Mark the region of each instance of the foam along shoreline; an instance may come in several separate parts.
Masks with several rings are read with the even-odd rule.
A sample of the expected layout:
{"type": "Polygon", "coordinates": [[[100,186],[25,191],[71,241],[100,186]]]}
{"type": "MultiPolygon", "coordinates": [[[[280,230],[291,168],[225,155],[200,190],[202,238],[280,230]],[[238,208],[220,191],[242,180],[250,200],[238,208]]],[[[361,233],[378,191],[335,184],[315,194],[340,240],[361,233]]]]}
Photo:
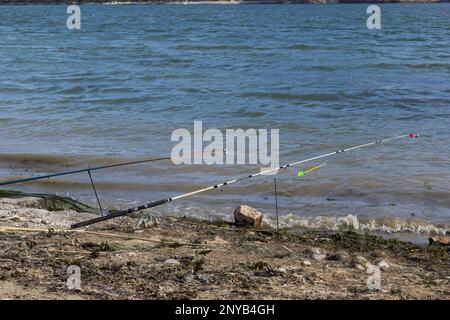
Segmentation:
{"type": "MultiPolygon", "coordinates": [[[[310,217],[291,214],[279,216],[279,227],[285,229],[289,229],[295,232],[323,231],[328,232],[342,232],[351,231],[381,235],[381,236],[399,234],[401,238],[411,239],[416,243],[425,243],[424,239],[433,236],[443,236],[450,235],[450,229],[448,225],[435,225],[421,219],[402,219],[393,217],[375,218],[366,218],[351,214],[343,216],[324,216],[310,217]]],[[[8,220],[19,210],[23,210],[23,215],[20,220],[27,220],[27,210],[33,215],[36,208],[42,210],[51,210],[44,214],[51,215],[54,211],[61,214],[76,211],[85,218],[97,213],[96,209],[86,204],[79,202],[74,199],[46,194],[25,193],[14,191],[0,191],[0,213],[8,220]]],[[[175,209],[170,217],[176,219],[188,218],[193,220],[214,222],[233,223],[232,211],[227,214],[219,214],[203,215],[197,213],[197,208],[191,206],[182,213],[175,209]]],[[[275,229],[277,224],[275,214],[264,214],[263,227],[275,229]]],[[[163,219],[168,216],[166,211],[148,210],[143,214],[150,214],[155,217],[163,219]]],[[[64,223],[57,224],[57,228],[70,228],[70,217],[66,217],[64,223]]],[[[34,226],[42,226],[40,220],[34,226]]],[[[140,212],[130,216],[141,216],[140,212]]],[[[51,224],[51,220],[46,222],[51,224]]]]}
{"type": "MultiPolygon", "coordinates": [[[[438,224],[414,217],[405,218],[385,216],[381,217],[368,217],[363,215],[353,214],[340,215],[334,214],[314,216],[306,216],[291,213],[279,215],[279,224],[281,228],[291,229],[301,233],[311,231],[342,232],[353,231],[378,235],[385,237],[403,239],[416,243],[426,243],[431,236],[443,236],[450,235],[450,226],[445,224],[438,224]]],[[[33,207],[47,207],[54,211],[72,210],[94,212],[93,208],[74,199],[44,194],[24,193],[16,191],[0,191],[0,203],[13,205],[9,207],[0,206],[0,211],[7,209],[13,210],[16,205],[30,207],[27,203],[27,199],[35,199],[33,207]],[[53,201],[57,205],[50,205],[53,201]],[[39,194],[40,198],[34,198],[39,194]],[[22,203],[21,199],[26,199],[22,203]]],[[[196,220],[213,221],[222,221],[226,223],[232,223],[232,209],[228,212],[218,212],[202,207],[181,207],[171,206],[160,210],[150,210],[151,214],[159,218],[165,218],[168,213],[171,217],[178,218],[185,217],[196,220]]],[[[276,215],[262,211],[264,215],[264,226],[271,228],[276,228],[276,215]]],[[[2,211],[7,215],[8,211],[2,211]]],[[[69,227],[68,223],[65,227],[69,227]]]]}
{"type": "MultiPolygon", "coordinates": [[[[446,226],[437,226],[426,221],[418,219],[402,219],[389,217],[385,218],[362,218],[353,214],[349,214],[345,216],[331,216],[303,217],[291,214],[280,217],[280,222],[282,227],[293,228],[304,228],[308,230],[322,230],[338,232],[350,230],[362,232],[381,234],[410,233],[412,235],[420,236],[446,235],[450,234],[450,229],[446,226]]],[[[270,216],[265,219],[271,227],[275,227],[275,217],[270,216]]]]}
{"type": "Polygon", "coordinates": [[[92,226],[84,230],[66,230],[71,223],[81,221],[95,215],[62,208],[53,212],[46,209],[46,204],[39,198],[0,199],[0,258],[2,265],[0,272],[0,299],[216,299],[445,299],[450,299],[450,253],[446,247],[439,245],[421,246],[397,240],[390,240],[355,232],[307,232],[299,235],[284,229],[277,233],[272,229],[237,229],[223,222],[212,222],[183,218],[161,218],[143,229],[135,229],[137,220],[126,217],[92,226]],[[67,291],[65,272],[68,260],[82,269],[83,287],[78,291],[67,291]],[[382,273],[381,287],[367,287],[367,267],[378,266],[382,273]]]}

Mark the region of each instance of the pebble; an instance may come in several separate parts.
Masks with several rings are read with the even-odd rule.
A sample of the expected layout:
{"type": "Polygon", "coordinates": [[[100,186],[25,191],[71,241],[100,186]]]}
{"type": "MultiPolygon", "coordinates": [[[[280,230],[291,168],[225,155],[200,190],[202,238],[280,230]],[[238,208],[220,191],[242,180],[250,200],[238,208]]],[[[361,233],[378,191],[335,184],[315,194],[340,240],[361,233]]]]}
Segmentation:
{"type": "Polygon", "coordinates": [[[177,260],[173,259],[169,259],[164,262],[164,267],[167,268],[177,268],[181,267],[181,263],[177,260]]]}
{"type": "Polygon", "coordinates": [[[201,275],[197,275],[197,280],[205,284],[209,284],[210,280],[209,282],[209,277],[207,275],[203,275],[203,274],[201,275]]]}
{"type": "Polygon", "coordinates": [[[366,268],[360,264],[356,264],[355,267],[356,268],[359,270],[366,270],[366,268]]]}
{"type": "Polygon", "coordinates": [[[358,264],[364,265],[368,265],[369,263],[369,262],[365,257],[361,256],[357,256],[356,255],[355,260],[358,264]]]}
{"type": "Polygon", "coordinates": [[[327,257],[323,254],[313,254],[313,256],[312,256],[314,260],[319,261],[319,262],[324,260],[327,257]]]}
{"type": "Polygon", "coordinates": [[[378,265],[379,266],[381,270],[385,271],[390,268],[389,264],[385,261],[383,260],[379,262],[378,265]]]}

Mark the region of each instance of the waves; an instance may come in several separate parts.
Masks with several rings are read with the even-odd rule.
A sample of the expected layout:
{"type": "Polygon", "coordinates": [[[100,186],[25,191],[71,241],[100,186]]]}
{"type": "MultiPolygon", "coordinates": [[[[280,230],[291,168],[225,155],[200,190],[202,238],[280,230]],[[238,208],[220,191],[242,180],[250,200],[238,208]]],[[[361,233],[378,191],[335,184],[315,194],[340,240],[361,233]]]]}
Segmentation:
{"type": "Polygon", "coordinates": [[[416,70],[414,69],[421,70],[433,70],[446,71],[450,71],[450,63],[432,63],[434,62],[426,63],[403,63],[399,62],[393,63],[383,63],[367,64],[360,67],[371,69],[378,69],[395,70],[404,69],[409,70],[407,69],[416,70]]]}
{"type": "Polygon", "coordinates": [[[181,51],[188,50],[208,51],[215,50],[253,50],[258,49],[253,46],[249,45],[224,44],[211,44],[207,45],[203,44],[199,44],[191,45],[187,44],[183,44],[181,45],[177,45],[175,48],[178,50],[183,50],[181,51]]]}
{"type": "MultiPolygon", "coordinates": [[[[300,231],[326,231],[335,232],[350,231],[365,232],[375,234],[411,234],[420,237],[436,235],[446,235],[450,234],[450,225],[434,224],[425,220],[415,219],[394,218],[386,217],[382,218],[372,217],[368,218],[360,217],[355,214],[349,214],[345,216],[330,215],[326,215],[310,217],[300,216],[296,214],[279,215],[279,224],[280,228],[287,228],[296,229],[300,231]]],[[[164,216],[169,215],[193,217],[199,219],[204,219],[213,221],[219,219],[232,222],[232,215],[224,213],[220,211],[205,210],[197,207],[190,207],[184,208],[176,207],[172,207],[169,214],[164,211],[154,211],[152,214],[164,216]]],[[[265,214],[263,224],[276,228],[277,224],[275,215],[269,214],[265,214]]],[[[232,212],[232,207],[229,211],[232,212]]]]}
{"type": "MultiPolygon", "coordinates": [[[[450,233],[450,228],[447,226],[436,226],[426,221],[409,219],[393,218],[358,218],[357,215],[350,214],[344,217],[328,216],[311,217],[307,218],[292,215],[282,216],[280,220],[281,226],[285,227],[302,228],[310,230],[320,230],[335,231],[352,230],[364,232],[377,232],[390,234],[393,233],[413,233],[419,235],[445,235],[450,233]]],[[[277,226],[272,215],[267,222],[273,227],[277,226]]]]}
{"type": "Polygon", "coordinates": [[[287,49],[297,50],[304,51],[311,51],[315,50],[326,49],[322,46],[309,44],[295,44],[287,46],[287,49]]]}
{"type": "Polygon", "coordinates": [[[240,95],[245,98],[248,97],[263,99],[269,99],[281,101],[306,101],[304,102],[313,101],[330,102],[341,101],[345,96],[345,94],[333,93],[318,93],[302,94],[298,94],[278,92],[245,92],[240,95]]]}

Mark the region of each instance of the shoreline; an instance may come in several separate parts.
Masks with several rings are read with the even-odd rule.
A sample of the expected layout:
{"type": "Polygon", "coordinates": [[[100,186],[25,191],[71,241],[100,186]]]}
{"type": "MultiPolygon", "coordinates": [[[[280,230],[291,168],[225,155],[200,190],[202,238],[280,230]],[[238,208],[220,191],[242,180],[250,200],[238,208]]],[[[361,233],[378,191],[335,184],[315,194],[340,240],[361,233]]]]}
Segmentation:
{"type": "MultiPolygon", "coordinates": [[[[118,5],[234,5],[275,4],[291,5],[300,4],[371,4],[426,4],[449,3],[450,0],[386,0],[388,1],[378,0],[373,1],[367,0],[305,0],[300,1],[292,0],[268,0],[246,1],[232,0],[228,1],[224,0],[213,1],[215,0],[195,1],[166,0],[142,1],[94,1],[79,1],[76,5],[105,5],[109,6],[118,5]]],[[[73,4],[72,2],[62,1],[53,1],[26,1],[22,2],[8,1],[0,1],[0,6],[3,5],[69,5],[73,4]]]]}
{"type": "Polygon", "coordinates": [[[285,229],[276,232],[272,229],[238,229],[225,222],[211,222],[185,218],[160,218],[143,228],[135,229],[137,220],[126,217],[92,226],[80,231],[65,230],[70,223],[83,220],[94,215],[62,207],[52,207],[58,211],[47,211],[50,202],[35,198],[10,199],[0,198],[0,299],[252,299],[450,299],[450,252],[446,246],[437,245],[421,246],[397,240],[388,240],[363,233],[310,231],[300,235],[285,229]],[[67,277],[66,269],[70,264],[81,267],[82,290],[69,290],[66,285],[67,277]],[[367,284],[367,268],[370,264],[381,268],[381,288],[370,289],[367,284]]]}
{"type": "MultiPolygon", "coordinates": [[[[287,229],[300,234],[311,231],[332,232],[345,232],[349,230],[376,236],[386,239],[393,239],[402,240],[420,245],[427,244],[429,238],[435,236],[450,236],[450,231],[448,223],[433,222],[427,219],[413,216],[392,216],[387,214],[376,216],[363,211],[353,212],[331,210],[324,206],[319,209],[320,215],[311,215],[288,213],[282,212],[279,217],[280,228],[287,229]]],[[[240,204],[245,198],[235,199],[222,210],[217,210],[217,203],[221,203],[222,199],[218,198],[203,202],[197,202],[190,206],[165,206],[155,209],[148,210],[157,218],[163,218],[167,216],[179,219],[184,217],[195,220],[204,221],[220,221],[224,223],[232,223],[233,219],[232,215],[234,208],[231,203],[240,204]]],[[[98,214],[97,210],[93,208],[99,206],[95,199],[87,197],[78,198],[73,196],[64,197],[61,192],[55,193],[39,184],[38,192],[28,192],[9,190],[0,190],[0,199],[16,199],[38,197],[45,203],[57,203],[66,202],[61,209],[62,205],[50,207],[53,211],[60,210],[64,207],[98,214]]],[[[247,205],[253,206],[262,212],[264,216],[263,226],[273,229],[277,227],[277,219],[271,206],[263,206],[247,199],[247,205]]],[[[135,206],[136,202],[125,203],[111,202],[102,194],[102,205],[104,210],[121,210],[128,206],[135,206]]],[[[105,186],[101,182],[97,181],[96,185],[99,190],[105,190],[105,186]]],[[[89,195],[92,191],[89,184],[85,191],[89,195]]],[[[187,192],[196,187],[186,188],[187,192]]],[[[146,188],[147,192],[156,190],[146,188]]]]}

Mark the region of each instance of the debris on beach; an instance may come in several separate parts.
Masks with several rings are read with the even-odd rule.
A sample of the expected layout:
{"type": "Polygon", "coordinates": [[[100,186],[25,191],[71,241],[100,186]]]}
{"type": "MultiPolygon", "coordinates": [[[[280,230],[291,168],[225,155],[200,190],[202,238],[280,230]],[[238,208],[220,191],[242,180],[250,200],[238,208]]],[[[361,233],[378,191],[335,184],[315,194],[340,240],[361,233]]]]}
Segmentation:
{"type": "Polygon", "coordinates": [[[17,199],[0,199],[0,293],[0,299],[238,299],[450,299],[450,253],[446,246],[421,246],[397,240],[391,240],[352,231],[336,233],[313,231],[300,234],[293,231],[233,227],[210,222],[172,217],[161,217],[157,228],[134,231],[135,220],[126,217],[77,230],[68,229],[72,223],[92,218],[95,214],[72,211],[50,211],[42,207],[31,207],[17,199]],[[368,290],[368,264],[379,265],[381,272],[381,290],[368,290]],[[81,276],[81,291],[67,288],[68,266],[79,266],[81,276]]]}
{"type": "Polygon", "coordinates": [[[429,238],[429,245],[439,245],[450,246],[450,236],[435,236],[429,238]]]}

